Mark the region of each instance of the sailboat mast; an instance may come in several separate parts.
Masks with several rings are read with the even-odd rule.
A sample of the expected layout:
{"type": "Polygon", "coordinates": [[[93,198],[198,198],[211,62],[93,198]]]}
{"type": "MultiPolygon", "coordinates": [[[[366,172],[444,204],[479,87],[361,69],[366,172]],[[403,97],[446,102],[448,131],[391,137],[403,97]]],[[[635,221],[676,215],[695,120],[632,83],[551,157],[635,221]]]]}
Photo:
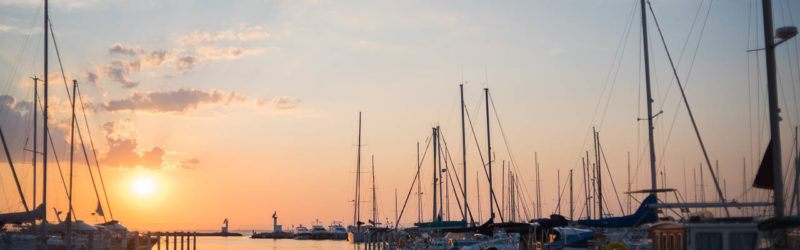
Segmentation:
{"type": "Polygon", "coordinates": [[[493,160],[491,148],[490,131],[490,125],[489,102],[489,92],[488,88],[484,88],[485,94],[486,107],[487,129],[487,145],[488,167],[489,177],[488,179],[490,195],[489,193],[490,216],[490,220],[494,218],[494,206],[493,201],[494,195],[492,178],[493,180],[492,167],[492,162],[493,160]]]}
{"type": "Polygon", "coordinates": [[[536,196],[537,209],[536,214],[537,218],[541,218],[541,198],[540,200],[541,195],[540,188],[541,190],[540,180],[539,169],[538,154],[539,153],[535,152],[535,162],[534,160],[536,175],[536,187],[537,191],[536,196]]]}
{"type": "Polygon", "coordinates": [[[775,44],[773,35],[772,0],[763,0],[762,3],[765,46],[767,85],[768,102],[769,114],[772,155],[767,157],[772,157],[774,203],[774,217],[779,218],[784,216],[784,205],[781,150],[781,143],[779,121],[780,121],[777,91],[776,62],[775,53],[775,44]]]}
{"type": "Polygon", "coordinates": [[[37,201],[36,199],[37,195],[37,166],[38,144],[38,134],[37,130],[38,114],[38,82],[39,78],[34,76],[34,87],[33,110],[33,157],[32,161],[33,169],[33,197],[32,206],[35,210],[37,201]]]}
{"type": "MultiPolygon", "coordinates": [[[[646,12],[646,0],[640,0],[641,13],[643,53],[644,59],[646,94],[646,98],[648,131],[651,177],[651,189],[656,191],[657,187],[656,164],[654,142],[654,133],[652,103],[653,101],[651,92],[650,69],[648,40],[646,12]]],[[[658,193],[653,192],[654,196],[658,193]]]]}
{"type": "Polygon", "coordinates": [[[73,86],[71,108],[71,121],[70,144],[70,159],[69,182],[69,192],[68,196],[69,204],[68,212],[66,220],[67,222],[67,233],[66,242],[68,249],[72,244],[72,214],[73,190],[73,170],[74,148],[74,137],[75,115],[75,99],[76,95],[77,81],[73,79],[73,86]]]}
{"type": "MultiPolygon", "coordinates": [[[[44,22],[43,26],[44,32],[43,31],[44,41],[44,67],[43,71],[44,85],[43,127],[42,138],[43,142],[42,147],[43,156],[42,169],[42,205],[46,210],[47,204],[47,168],[48,152],[47,148],[48,136],[47,132],[48,130],[48,57],[48,41],[49,31],[48,27],[49,19],[48,0],[44,0],[44,22]]],[[[47,213],[45,212],[42,219],[39,242],[42,248],[46,249],[47,231],[47,213]]]]}
{"type": "Polygon", "coordinates": [[[465,127],[465,107],[463,95],[463,84],[459,85],[460,90],[461,112],[462,144],[462,148],[463,180],[463,205],[464,209],[462,210],[463,214],[463,220],[467,222],[467,212],[468,208],[467,197],[467,181],[466,158],[466,150],[465,127]]]}
{"type": "Polygon", "coordinates": [[[437,170],[437,153],[438,147],[437,142],[438,138],[437,133],[437,128],[433,126],[432,131],[433,157],[433,196],[433,211],[432,215],[433,217],[432,221],[437,221],[438,216],[437,203],[437,185],[438,179],[437,170]]]}
{"type": "Polygon", "coordinates": [[[371,162],[372,182],[372,205],[373,221],[373,225],[377,225],[378,221],[377,219],[378,215],[377,216],[376,196],[375,176],[374,161],[374,155],[371,155],[371,162]]]}
{"type": "Polygon", "coordinates": [[[582,158],[582,162],[583,164],[582,168],[583,172],[583,182],[585,198],[584,202],[586,207],[587,216],[587,220],[591,220],[590,199],[590,195],[588,185],[588,181],[589,177],[588,177],[586,169],[587,169],[587,158],[582,158]]]}
{"type": "Polygon", "coordinates": [[[354,220],[353,224],[356,226],[357,232],[360,228],[360,224],[358,223],[360,220],[360,176],[361,170],[360,172],[361,150],[361,112],[359,112],[358,134],[357,153],[357,158],[356,181],[355,189],[354,212],[354,220]]]}
{"type": "Polygon", "coordinates": [[[599,219],[603,219],[603,203],[602,198],[603,200],[602,191],[602,177],[600,153],[599,145],[600,147],[599,137],[599,133],[595,131],[595,127],[593,127],[594,138],[594,142],[596,162],[596,174],[597,182],[598,204],[598,213],[599,219]]]}

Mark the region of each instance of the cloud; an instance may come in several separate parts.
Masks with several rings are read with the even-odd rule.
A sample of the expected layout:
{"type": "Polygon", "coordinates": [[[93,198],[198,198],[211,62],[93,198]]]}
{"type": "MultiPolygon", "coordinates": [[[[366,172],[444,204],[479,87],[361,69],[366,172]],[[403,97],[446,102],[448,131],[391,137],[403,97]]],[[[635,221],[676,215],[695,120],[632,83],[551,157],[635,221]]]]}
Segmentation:
{"type": "Polygon", "coordinates": [[[101,108],[109,112],[126,111],[140,111],[154,113],[184,113],[190,110],[196,109],[201,105],[217,104],[226,105],[245,101],[248,98],[244,95],[234,91],[228,92],[214,89],[210,90],[188,89],[173,90],[175,91],[136,92],[132,93],[128,98],[108,101],[102,104],[101,108]]]}
{"type": "Polygon", "coordinates": [[[145,54],[141,55],[141,60],[145,66],[154,67],[158,67],[164,64],[170,57],[170,55],[168,51],[164,50],[158,50],[160,51],[155,51],[145,54]]]}
{"type": "Polygon", "coordinates": [[[195,31],[193,34],[180,37],[177,42],[184,46],[193,46],[204,42],[227,41],[239,41],[260,40],[268,37],[268,33],[265,32],[263,26],[246,26],[242,25],[238,30],[228,29],[230,30],[224,30],[213,33],[206,31],[195,31]]]}
{"type": "MultiPolygon", "coordinates": [[[[33,130],[32,102],[25,100],[20,100],[10,95],[0,95],[0,127],[2,130],[12,158],[15,163],[30,162],[30,158],[26,159],[23,157],[31,157],[30,153],[22,150],[24,148],[31,149],[33,143],[31,138],[33,130]]],[[[55,148],[60,150],[69,148],[67,141],[69,120],[63,123],[64,119],[60,119],[57,115],[61,112],[52,112],[61,108],[60,104],[55,98],[51,97],[50,103],[51,111],[51,117],[49,121],[50,139],[53,143],[55,148]]],[[[36,131],[40,133],[39,139],[41,140],[41,130],[42,122],[40,109],[39,116],[40,116],[36,131]]],[[[56,155],[63,155],[58,159],[64,161],[65,151],[57,151],[56,155]]],[[[6,157],[4,153],[0,153],[0,162],[6,163],[6,157]]],[[[49,144],[47,149],[52,149],[49,144]]],[[[39,148],[41,151],[41,142],[39,148]]]]}
{"type": "Polygon", "coordinates": [[[120,168],[141,166],[148,169],[161,169],[165,152],[162,148],[156,146],[146,149],[140,146],[136,138],[137,134],[135,126],[129,118],[124,120],[108,122],[103,125],[105,138],[108,145],[108,149],[102,157],[101,162],[106,165],[120,168]]]}
{"type": "Polygon", "coordinates": [[[193,55],[186,55],[188,56],[183,56],[178,58],[172,65],[172,68],[177,70],[184,69],[188,69],[193,67],[202,60],[198,57],[193,55]]]}
{"type": "Polygon", "coordinates": [[[143,53],[143,51],[140,47],[136,46],[129,46],[122,43],[115,43],[109,49],[109,53],[112,54],[118,54],[125,55],[134,56],[140,53],[143,53]]]}
{"type": "Polygon", "coordinates": [[[201,56],[205,58],[212,59],[233,59],[249,54],[253,54],[262,52],[265,50],[262,48],[243,48],[230,46],[230,47],[219,48],[210,46],[202,46],[197,49],[197,53],[201,56]]]}
{"type": "Polygon", "coordinates": [[[188,169],[197,169],[198,166],[200,162],[198,159],[194,158],[192,158],[192,159],[180,161],[179,163],[179,167],[181,168],[188,169]]]}
{"type": "Polygon", "coordinates": [[[298,104],[302,101],[298,98],[294,98],[285,96],[281,96],[270,99],[263,98],[259,98],[256,102],[256,106],[263,106],[272,108],[280,110],[289,110],[298,108],[298,104]]]}
{"type": "Polygon", "coordinates": [[[84,78],[85,78],[91,83],[96,83],[99,78],[97,74],[93,72],[88,71],[84,73],[84,78]]]}
{"type": "Polygon", "coordinates": [[[102,67],[101,70],[105,76],[109,77],[113,81],[117,82],[121,84],[123,88],[128,89],[133,88],[139,85],[139,82],[132,81],[127,77],[133,72],[138,72],[141,68],[141,64],[139,60],[131,61],[114,60],[102,67]]]}

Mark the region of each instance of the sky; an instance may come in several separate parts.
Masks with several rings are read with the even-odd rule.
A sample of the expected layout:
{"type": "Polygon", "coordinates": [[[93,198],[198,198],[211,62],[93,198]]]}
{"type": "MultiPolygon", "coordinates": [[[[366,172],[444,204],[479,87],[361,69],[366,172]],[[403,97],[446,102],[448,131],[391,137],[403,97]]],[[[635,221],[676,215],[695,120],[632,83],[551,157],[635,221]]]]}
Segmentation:
{"type": "MultiPolygon", "coordinates": [[[[74,78],[79,84],[78,123],[88,153],[77,147],[74,157],[74,208],[79,219],[94,223],[104,220],[93,214],[99,198],[106,216],[137,230],[217,230],[226,217],[234,230],[271,230],[271,214],[276,211],[283,228],[315,222],[352,224],[359,111],[362,115],[362,221],[372,214],[371,158],[374,154],[376,193],[380,222],[395,218],[395,192],[400,208],[410,196],[400,224],[406,227],[417,221],[417,194],[408,194],[417,169],[417,142],[424,151],[433,126],[440,126],[458,176],[462,176],[459,84],[463,83],[465,106],[470,115],[466,133],[468,199],[474,218],[488,219],[488,182],[481,163],[487,151],[485,88],[489,88],[491,141],[495,192],[502,204],[503,165],[516,171],[527,208],[525,219],[535,215],[536,174],[534,160],[538,158],[542,216],[557,212],[558,194],[562,193],[561,214],[568,214],[568,171],[574,170],[575,216],[585,217],[582,157],[593,153],[592,128],[599,130],[604,159],[603,186],[608,213],[618,215],[627,210],[628,154],[632,190],[651,187],[647,141],[645,105],[639,6],[634,0],[493,2],[467,1],[231,1],[52,1],[50,15],[59,56],[50,40],[50,126],[58,161],[51,159],[48,165],[48,217],[55,222],[55,210],[67,211],[67,195],[55,164],[59,163],[65,177],[69,171],[70,105],[68,89],[74,78]],[[96,157],[108,197],[92,188],[93,179],[101,187],[96,157]]],[[[763,46],[760,1],[662,0],[651,3],[713,165],[718,165],[721,184],[728,200],[766,201],[771,193],[749,187],[768,139],[763,51],[746,52],[763,46]]],[[[42,2],[29,0],[11,0],[0,3],[0,117],[28,205],[33,201],[33,186],[32,146],[33,76],[43,78],[42,2]]],[[[715,191],[652,16],[648,13],[653,100],[658,184],[678,189],[682,200],[716,200],[715,191]]],[[[784,166],[794,158],[793,131],[800,121],[799,89],[800,63],[798,39],[793,39],[777,47],[784,166]]],[[[5,160],[0,171],[0,213],[24,210],[5,160]]],[[[774,27],[799,25],[800,5],[788,0],[774,0],[774,27]]],[[[432,165],[429,154],[422,164],[423,219],[431,219],[432,165]]],[[[453,189],[449,189],[451,219],[460,219],[453,189]]],[[[737,210],[733,213],[763,215],[763,210],[737,210]]],[[[643,197],[633,196],[633,208],[643,197]]]]}

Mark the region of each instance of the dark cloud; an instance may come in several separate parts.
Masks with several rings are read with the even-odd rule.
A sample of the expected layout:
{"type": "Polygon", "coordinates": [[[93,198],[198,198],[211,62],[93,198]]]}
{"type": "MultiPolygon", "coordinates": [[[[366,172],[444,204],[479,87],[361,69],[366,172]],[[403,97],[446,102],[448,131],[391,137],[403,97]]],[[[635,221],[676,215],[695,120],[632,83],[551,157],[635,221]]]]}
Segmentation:
{"type": "Polygon", "coordinates": [[[86,72],[85,71],[84,76],[90,83],[96,83],[99,78],[97,74],[93,72],[86,72]]]}
{"type": "MultiPolygon", "coordinates": [[[[33,140],[32,136],[33,130],[32,102],[17,99],[9,95],[0,95],[0,124],[13,161],[18,164],[30,162],[31,153],[22,149],[32,149],[33,140]]],[[[49,128],[52,142],[57,150],[69,149],[66,139],[69,132],[64,127],[68,129],[69,121],[63,124],[55,117],[56,114],[51,113],[51,118],[49,128]]],[[[54,154],[60,156],[59,160],[63,160],[68,151],[63,151],[53,152],[52,147],[48,145],[51,155],[49,159],[55,160],[54,154]]],[[[42,140],[41,133],[42,125],[41,110],[39,110],[39,118],[36,130],[39,134],[38,140],[42,140]]],[[[4,165],[6,162],[6,157],[4,153],[0,153],[0,164],[4,165]]],[[[41,150],[41,141],[39,141],[39,150],[41,150]]],[[[51,102],[51,106],[56,104],[51,102]]]]}
{"type": "Polygon", "coordinates": [[[112,54],[118,54],[125,55],[134,56],[140,53],[142,53],[142,49],[137,46],[138,47],[129,46],[122,43],[114,43],[109,49],[109,53],[112,54]]]}
{"type": "Polygon", "coordinates": [[[141,68],[141,64],[139,60],[131,61],[113,60],[102,68],[103,73],[113,81],[117,82],[121,84],[123,88],[127,89],[135,87],[139,85],[139,82],[132,81],[128,76],[133,72],[138,72],[141,68]]]}
{"type": "Polygon", "coordinates": [[[108,101],[102,104],[101,108],[109,112],[126,111],[141,111],[155,113],[162,113],[166,112],[177,113],[183,113],[187,111],[196,109],[199,105],[215,104],[228,105],[232,103],[242,102],[246,100],[246,96],[237,92],[233,91],[228,92],[219,90],[179,89],[180,90],[168,91],[138,92],[132,93],[128,98],[108,101]]]}

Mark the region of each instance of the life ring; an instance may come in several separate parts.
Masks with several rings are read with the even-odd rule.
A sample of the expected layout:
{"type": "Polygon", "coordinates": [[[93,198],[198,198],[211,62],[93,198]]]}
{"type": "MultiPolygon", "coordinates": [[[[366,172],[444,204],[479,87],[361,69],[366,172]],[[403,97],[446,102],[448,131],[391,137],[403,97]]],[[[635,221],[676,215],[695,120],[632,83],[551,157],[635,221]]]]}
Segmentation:
{"type": "Polygon", "coordinates": [[[608,250],[615,250],[613,249],[620,250],[627,250],[627,248],[624,244],[617,242],[613,242],[609,244],[608,244],[605,249],[608,250]]]}

